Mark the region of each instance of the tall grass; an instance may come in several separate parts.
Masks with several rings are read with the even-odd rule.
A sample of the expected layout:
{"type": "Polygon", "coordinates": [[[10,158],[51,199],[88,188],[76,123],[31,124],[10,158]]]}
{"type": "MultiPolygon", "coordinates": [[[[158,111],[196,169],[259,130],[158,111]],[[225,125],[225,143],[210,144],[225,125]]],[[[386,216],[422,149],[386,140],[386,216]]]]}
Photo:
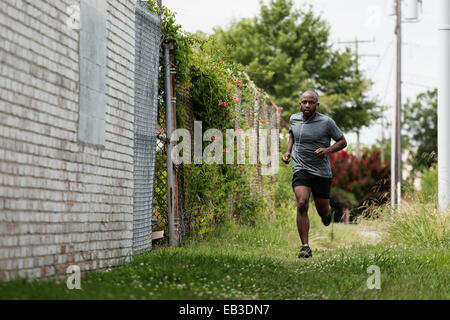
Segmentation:
{"type": "Polygon", "coordinates": [[[406,204],[400,213],[392,213],[386,230],[389,239],[393,241],[398,241],[404,244],[413,246],[415,245],[425,247],[449,247],[450,239],[449,216],[448,212],[440,212],[435,206],[427,204],[418,205],[416,204],[406,204]]]}
{"type": "Polygon", "coordinates": [[[435,167],[428,170],[427,169],[424,173],[421,184],[421,202],[427,203],[428,202],[432,202],[437,203],[438,201],[438,174],[437,167],[435,167]]]}
{"type": "Polygon", "coordinates": [[[438,248],[450,248],[450,211],[440,211],[435,203],[424,203],[418,198],[415,200],[403,201],[400,212],[391,209],[389,205],[383,206],[370,212],[370,214],[366,214],[366,219],[369,215],[378,217],[378,223],[382,224],[383,236],[383,241],[392,244],[396,244],[409,247],[438,248]]]}

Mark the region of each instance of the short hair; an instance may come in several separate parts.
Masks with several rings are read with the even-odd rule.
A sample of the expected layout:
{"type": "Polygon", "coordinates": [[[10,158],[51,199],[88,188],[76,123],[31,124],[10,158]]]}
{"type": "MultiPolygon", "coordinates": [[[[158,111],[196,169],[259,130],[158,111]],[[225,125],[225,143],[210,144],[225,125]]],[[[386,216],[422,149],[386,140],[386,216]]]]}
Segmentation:
{"type": "Polygon", "coordinates": [[[319,100],[319,96],[315,91],[311,90],[307,90],[303,92],[300,92],[300,96],[299,94],[300,98],[301,98],[304,94],[309,93],[313,94],[315,97],[317,102],[319,100]]]}

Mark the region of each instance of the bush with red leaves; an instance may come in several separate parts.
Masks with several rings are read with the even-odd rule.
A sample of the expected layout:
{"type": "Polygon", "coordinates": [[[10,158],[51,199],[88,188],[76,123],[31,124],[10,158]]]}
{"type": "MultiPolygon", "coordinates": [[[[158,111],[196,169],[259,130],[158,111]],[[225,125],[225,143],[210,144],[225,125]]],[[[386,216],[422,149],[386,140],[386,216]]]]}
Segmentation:
{"type": "Polygon", "coordinates": [[[372,206],[381,204],[387,202],[390,186],[390,165],[388,161],[381,163],[380,150],[368,150],[364,151],[362,157],[359,159],[354,155],[344,150],[330,155],[330,162],[333,176],[332,181],[332,187],[339,188],[352,193],[355,197],[359,204],[359,212],[363,209],[372,206]]]}

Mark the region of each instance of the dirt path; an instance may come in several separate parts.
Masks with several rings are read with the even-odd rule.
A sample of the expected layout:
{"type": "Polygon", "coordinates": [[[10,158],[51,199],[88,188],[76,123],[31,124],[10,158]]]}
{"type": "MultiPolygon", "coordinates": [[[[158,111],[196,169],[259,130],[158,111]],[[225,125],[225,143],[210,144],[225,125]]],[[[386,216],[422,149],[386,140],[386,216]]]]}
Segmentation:
{"type": "Polygon", "coordinates": [[[375,245],[379,243],[382,239],[382,233],[376,226],[372,225],[359,225],[358,227],[358,231],[361,236],[368,240],[369,244],[375,245]]]}

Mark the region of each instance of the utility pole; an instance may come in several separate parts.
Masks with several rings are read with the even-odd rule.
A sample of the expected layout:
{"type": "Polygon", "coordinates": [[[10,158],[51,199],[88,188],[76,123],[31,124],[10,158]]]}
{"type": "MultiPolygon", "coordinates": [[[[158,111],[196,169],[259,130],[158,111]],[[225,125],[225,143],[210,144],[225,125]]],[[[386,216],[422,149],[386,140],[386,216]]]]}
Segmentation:
{"type": "Polygon", "coordinates": [[[440,65],[439,72],[438,103],[438,194],[439,206],[442,211],[449,209],[450,205],[450,149],[448,145],[450,138],[450,92],[449,94],[450,81],[450,0],[440,0],[439,7],[440,14],[439,25],[439,61],[440,65]]]}
{"type": "MultiPolygon", "coordinates": [[[[395,119],[392,127],[391,150],[391,203],[392,209],[400,211],[401,207],[401,186],[402,182],[401,133],[401,118],[402,106],[401,91],[402,79],[401,75],[402,69],[402,2],[404,3],[406,11],[404,22],[411,23],[419,22],[418,6],[422,4],[422,0],[387,0],[387,15],[396,15],[396,23],[395,32],[397,39],[396,67],[396,96],[395,119]]],[[[448,91],[446,87],[444,91],[448,91]]]]}
{"type": "Polygon", "coordinates": [[[391,207],[400,211],[401,201],[401,166],[402,162],[401,155],[401,82],[402,62],[401,58],[402,50],[402,40],[401,17],[401,0],[396,0],[396,23],[395,32],[397,39],[396,68],[396,97],[395,120],[393,127],[393,134],[391,140],[391,159],[395,160],[391,162],[391,207]]]}
{"type": "MultiPolygon", "coordinates": [[[[375,54],[365,54],[359,55],[358,51],[359,47],[359,43],[371,43],[375,42],[375,39],[369,40],[360,40],[356,38],[355,40],[351,41],[341,41],[336,43],[341,44],[354,44],[355,48],[356,70],[357,77],[360,73],[359,68],[359,57],[379,57],[379,55],[375,54]]],[[[361,157],[360,138],[360,132],[359,127],[356,131],[357,136],[356,151],[356,157],[359,158],[361,157]]],[[[358,99],[357,103],[360,103],[359,96],[358,99]]]]}

